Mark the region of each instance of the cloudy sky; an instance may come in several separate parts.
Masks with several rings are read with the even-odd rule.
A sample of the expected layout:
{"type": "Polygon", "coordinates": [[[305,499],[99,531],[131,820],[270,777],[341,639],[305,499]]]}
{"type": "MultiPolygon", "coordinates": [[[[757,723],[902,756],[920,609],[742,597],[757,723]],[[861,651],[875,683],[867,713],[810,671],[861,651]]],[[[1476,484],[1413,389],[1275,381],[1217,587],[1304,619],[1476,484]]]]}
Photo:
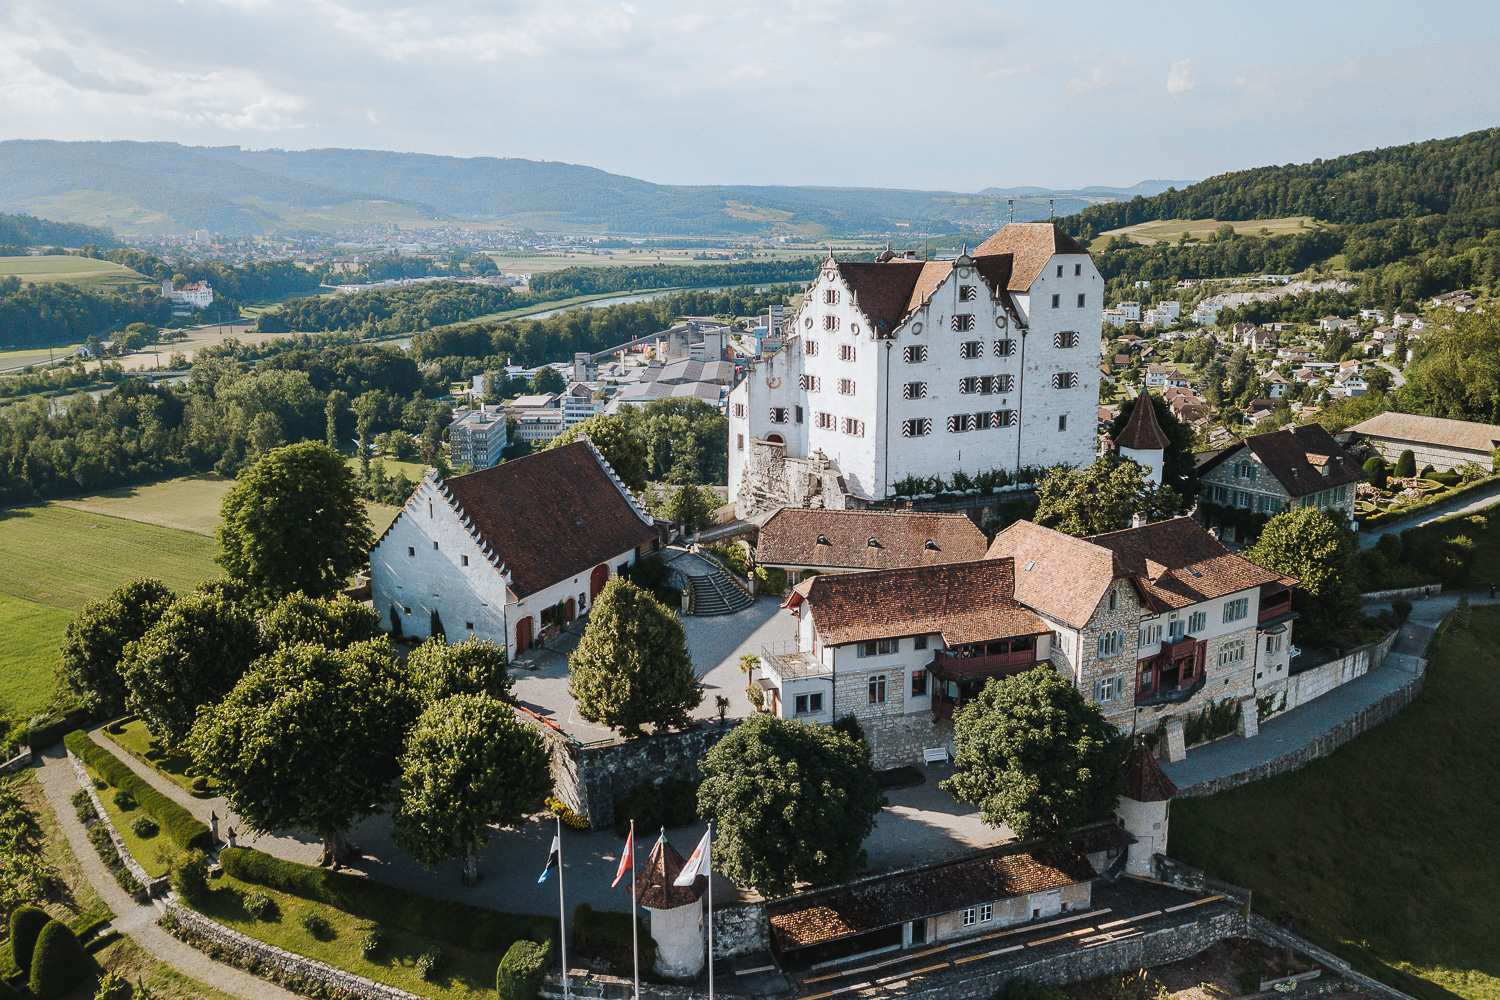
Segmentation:
{"type": "Polygon", "coordinates": [[[1089,2],[1026,4],[977,0],[578,0],[139,0],[0,0],[0,138],[172,140],[192,144],[295,148],[339,146],[562,160],[669,183],[802,183],[976,190],[988,186],[1128,185],[1147,178],[1195,178],[1247,166],[1293,161],[1500,126],[1500,5],[1490,3],[1300,2],[1089,2]]]}

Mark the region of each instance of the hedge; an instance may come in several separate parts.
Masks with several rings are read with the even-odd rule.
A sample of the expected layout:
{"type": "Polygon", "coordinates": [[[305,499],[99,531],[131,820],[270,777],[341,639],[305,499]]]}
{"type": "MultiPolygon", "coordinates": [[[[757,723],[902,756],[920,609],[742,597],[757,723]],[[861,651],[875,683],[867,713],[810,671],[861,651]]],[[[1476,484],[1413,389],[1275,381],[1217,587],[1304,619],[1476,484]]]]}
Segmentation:
{"type": "Polygon", "coordinates": [[[30,993],[37,1000],[53,1000],[71,991],[83,980],[91,964],[84,949],[73,932],[60,922],[53,920],[44,926],[38,939],[33,957],[29,982],[30,993]]]}
{"type": "Polygon", "coordinates": [[[0,978],[0,1000],[23,1000],[22,994],[8,983],[4,978],[0,978]]]}
{"type": "Polygon", "coordinates": [[[33,906],[21,906],[12,912],[9,923],[10,933],[10,943],[14,964],[21,973],[29,973],[34,948],[42,930],[52,919],[44,910],[33,906]]]}
{"type": "Polygon", "coordinates": [[[33,751],[39,751],[57,742],[68,734],[95,721],[95,713],[80,705],[73,705],[66,709],[59,715],[51,715],[45,724],[28,729],[27,742],[33,751]]]}
{"type": "Polygon", "coordinates": [[[81,730],[75,730],[64,737],[65,746],[90,770],[102,778],[112,787],[129,792],[141,808],[151,815],[179,846],[185,849],[213,850],[208,826],[198,820],[185,808],[153,787],[124,762],[99,745],[81,730]]]}
{"type": "Polygon", "coordinates": [[[499,1000],[537,1000],[550,960],[550,946],[530,941],[517,941],[507,950],[498,967],[496,984],[499,1000]]]}
{"type": "MultiPolygon", "coordinates": [[[[582,955],[608,965],[614,975],[627,977],[633,974],[631,914],[595,911],[587,902],[575,906],[570,927],[571,939],[578,952],[582,955]]],[[[653,967],[657,949],[656,943],[642,921],[637,923],[640,967],[648,970],[653,967]]]]}
{"type": "Polygon", "coordinates": [[[449,900],[439,900],[361,876],[286,861],[249,848],[229,848],[221,852],[218,858],[224,872],[236,879],[335,907],[346,913],[473,950],[504,952],[520,939],[546,943],[556,939],[557,925],[555,918],[512,914],[449,900]]]}

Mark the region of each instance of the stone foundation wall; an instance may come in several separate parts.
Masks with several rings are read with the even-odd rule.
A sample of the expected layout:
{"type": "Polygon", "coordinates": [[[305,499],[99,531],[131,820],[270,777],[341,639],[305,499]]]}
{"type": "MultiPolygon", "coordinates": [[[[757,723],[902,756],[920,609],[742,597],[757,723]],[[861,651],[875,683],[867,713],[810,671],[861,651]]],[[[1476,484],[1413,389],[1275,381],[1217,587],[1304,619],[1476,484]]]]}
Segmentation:
{"type": "Polygon", "coordinates": [[[733,957],[767,951],[769,947],[769,924],[763,904],[755,903],[746,905],[716,909],[713,914],[714,944],[714,955],[716,959],[733,957]]]}
{"type": "Polygon", "coordinates": [[[582,747],[562,734],[528,716],[521,715],[541,732],[550,750],[555,795],[572,810],[596,827],[612,826],[616,804],[641,783],[668,778],[698,780],[703,776],[697,762],[738,724],[739,720],[709,721],[694,729],[582,747]]]}
{"type": "Polygon", "coordinates": [[[1397,632],[1393,631],[1377,643],[1352,651],[1342,658],[1290,676],[1287,682],[1287,709],[1295,708],[1310,701],[1347,682],[1366,674],[1372,666],[1383,662],[1395,639],[1397,632]]]}
{"type": "Polygon", "coordinates": [[[272,981],[293,977],[321,984],[359,1000],[421,1000],[415,995],[341,970],[322,962],[292,953],[253,938],[219,924],[170,898],[164,904],[164,923],[168,930],[216,958],[272,981]]]}
{"type": "Polygon", "coordinates": [[[31,765],[33,758],[33,751],[28,747],[16,756],[0,764],[0,776],[8,775],[31,765]]]}
{"type": "Polygon", "coordinates": [[[953,753],[954,726],[951,721],[934,722],[930,713],[922,712],[917,714],[881,716],[860,720],[874,757],[874,766],[878,770],[907,765],[923,763],[923,750],[944,745],[953,753]]]}

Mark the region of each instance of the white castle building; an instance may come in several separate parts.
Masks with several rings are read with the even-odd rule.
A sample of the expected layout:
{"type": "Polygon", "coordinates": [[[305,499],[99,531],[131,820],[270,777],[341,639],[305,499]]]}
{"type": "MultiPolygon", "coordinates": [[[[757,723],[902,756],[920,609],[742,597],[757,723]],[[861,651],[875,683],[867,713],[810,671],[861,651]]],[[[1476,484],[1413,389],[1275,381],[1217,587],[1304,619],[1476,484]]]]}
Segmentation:
{"type": "Polygon", "coordinates": [[[1063,464],[1086,465],[1095,459],[1103,282],[1086,249],[1049,223],[1007,225],[972,252],[950,260],[924,261],[886,251],[874,262],[841,262],[830,256],[811,285],[782,350],[754,362],[729,396],[729,489],[742,514],[786,505],[846,508],[889,497],[906,477],[937,477],[1063,464]]]}

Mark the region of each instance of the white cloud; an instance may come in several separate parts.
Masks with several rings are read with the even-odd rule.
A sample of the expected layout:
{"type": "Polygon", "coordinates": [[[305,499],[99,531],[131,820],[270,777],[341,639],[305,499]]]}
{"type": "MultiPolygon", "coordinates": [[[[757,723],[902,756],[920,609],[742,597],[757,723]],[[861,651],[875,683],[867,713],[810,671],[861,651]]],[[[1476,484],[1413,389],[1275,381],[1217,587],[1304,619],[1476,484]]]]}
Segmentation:
{"type": "Polygon", "coordinates": [[[1184,58],[1173,63],[1167,75],[1166,87],[1169,94],[1175,98],[1195,89],[1196,84],[1194,77],[1194,67],[1192,58],[1184,58]]]}

